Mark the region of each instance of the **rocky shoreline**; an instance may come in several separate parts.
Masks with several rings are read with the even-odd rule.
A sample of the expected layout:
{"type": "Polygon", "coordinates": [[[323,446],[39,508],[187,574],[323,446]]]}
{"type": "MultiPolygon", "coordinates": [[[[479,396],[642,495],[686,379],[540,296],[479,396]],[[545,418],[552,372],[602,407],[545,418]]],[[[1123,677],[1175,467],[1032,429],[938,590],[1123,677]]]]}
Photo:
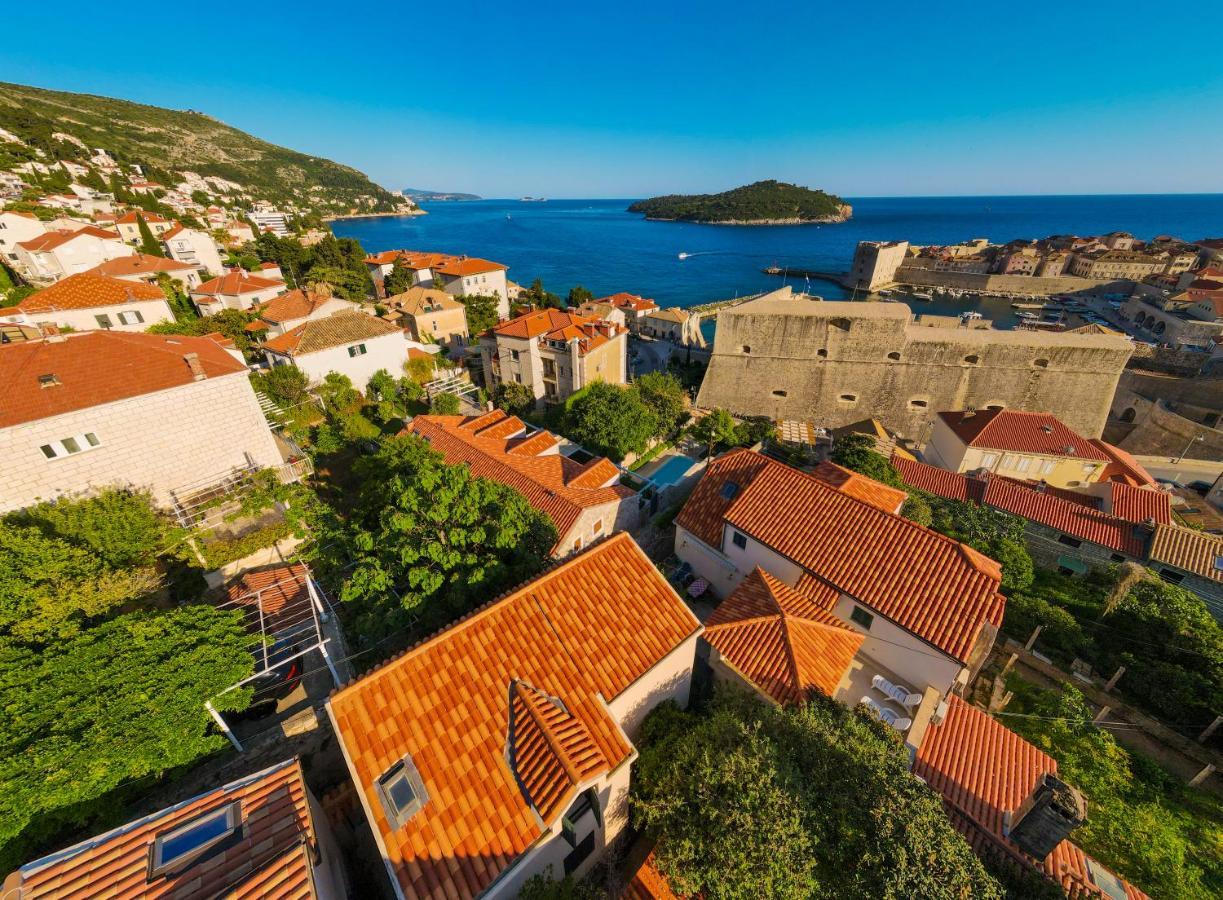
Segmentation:
{"type": "Polygon", "coordinates": [[[699,220],[645,216],[647,221],[689,222],[693,224],[717,225],[752,226],[796,225],[815,224],[832,224],[845,222],[852,217],[852,208],[843,214],[811,218],[798,218],[747,220],[699,220]]]}
{"type": "Polygon", "coordinates": [[[428,212],[418,207],[411,210],[403,211],[385,212],[363,213],[323,217],[322,221],[327,222],[331,222],[350,219],[364,219],[390,217],[427,215],[428,212]]]}

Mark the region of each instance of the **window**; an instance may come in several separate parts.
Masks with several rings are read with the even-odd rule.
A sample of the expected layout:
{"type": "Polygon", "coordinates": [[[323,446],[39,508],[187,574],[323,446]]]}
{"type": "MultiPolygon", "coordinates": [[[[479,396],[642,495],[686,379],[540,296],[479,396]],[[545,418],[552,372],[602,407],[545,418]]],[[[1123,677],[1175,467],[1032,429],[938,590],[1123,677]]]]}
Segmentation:
{"type": "Polygon", "coordinates": [[[772,393],[773,396],[783,398],[787,397],[788,395],[786,390],[773,390],[772,393]]]}
{"type": "Polygon", "coordinates": [[[741,349],[743,354],[750,354],[751,349],[749,345],[742,345],[741,349]]]}
{"type": "Polygon", "coordinates": [[[603,521],[600,519],[595,522],[592,530],[592,534],[596,536],[602,532],[603,528],[603,521]]]}
{"type": "Polygon", "coordinates": [[[593,853],[595,845],[595,832],[592,831],[573,851],[564,858],[563,865],[565,875],[570,875],[580,867],[583,861],[593,853]]]}
{"type": "Polygon", "coordinates": [[[1046,475],[1052,473],[1056,467],[1056,461],[1052,460],[1047,460],[1042,464],[1040,471],[1041,473],[1046,475]]]}
{"type": "Polygon", "coordinates": [[[100,446],[100,440],[93,432],[66,437],[48,444],[41,445],[40,449],[46,459],[56,459],[86,451],[100,446]]]}
{"type": "Polygon", "coordinates": [[[366,354],[367,350],[365,344],[358,344],[348,347],[348,353],[351,359],[366,354]]]}
{"type": "Polygon", "coordinates": [[[1081,547],[1082,543],[1081,540],[1068,535],[1062,534],[1057,539],[1059,543],[1074,548],[1081,547]]]}
{"type": "Polygon", "coordinates": [[[100,328],[108,329],[112,327],[112,324],[109,315],[103,314],[94,316],[100,328]]]}
{"type": "Polygon", "coordinates": [[[987,453],[982,456],[981,467],[989,469],[992,469],[997,462],[998,458],[998,454],[987,453]]]}
{"type": "Polygon", "coordinates": [[[979,356],[973,355],[964,356],[964,363],[970,365],[977,365],[980,361],[979,356]]]}
{"type": "Polygon", "coordinates": [[[1184,573],[1179,572],[1166,568],[1161,568],[1159,574],[1162,579],[1172,584],[1179,584],[1183,582],[1184,578],[1184,573]]]}
{"type": "Polygon", "coordinates": [[[377,791],[389,823],[396,830],[408,821],[424,806],[428,798],[423,782],[409,755],[396,763],[378,780],[377,791]]]}
{"type": "Polygon", "coordinates": [[[859,606],[854,606],[850,616],[851,621],[859,625],[865,630],[870,630],[874,616],[859,606]]]}
{"type": "Polygon", "coordinates": [[[562,819],[562,834],[571,847],[577,848],[578,844],[577,833],[583,818],[589,814],[593,815],[595,823],[602,824],[601,816],[595,791],[592,787],[580,794],[562,819]]]}
{"type": "Polygon", "coordinates": [[[733,499],[737,494],[740,488],[738,484],[731,480],[727,480],[722,486],[720,493],[721,498],[728,501],[733,499]]]}
{"type": "Polygon", "coordinates": [[[1000,468],[1005,469],[1014,469],[1018,458],[1013,454],[1005,454],[1002,459],[1000,468]]]}
{"type": "Polygon", "coordinates": [[[511,349],[510,352],[511,359],[514,361],[519,361],[519,351],[517,350],[511,349]]]}
{"type": "Polygon", "coordinates": [[[237,801],[214,811],[201,815],[174,829],[158,835],[151,848],[150,871],[151,875],[159,875],[173,870],[178,866],[198,860],[210,850],[217,849],[229,839],[241,837],[241,807],[237,801]]]}
{"type": "Polygon", "coordinates": [[[740,549],[746,549],[747,545],[747,537],[742,533],[735,530],[732,534],[732,544],[740,549]]]}
{"type": "Polygon", "coordinates": [[[514,381],[517,383],[522,383],[521,375],[518,373],[514,373],[514,381]]]}
{"type": "Polygon", "coordinates": [[[144,321],[142,314],[138,311],[122,311],[118,315],[119,323],[127,325],[138,324],[142,324],[144,321]]]}
{"type": "Polygon", "coordinates": [[[1028,457],[1021,457],[1016,461],[1015,470],[1019,472],[1027,472],[1034,460],[1028,457]]]}
{"type": "Polygon", "coordinates": [[[40,386],[44,388],[59,385],[60,381],[54,373],[40,375],[38,379],[40,386]]]}
{"type": "Polygon", "coordinates": [[[888,359],[894,361],[899,361],[901,358],[901,353],[894,351],[888,353],[887,356],[888,359]]]}

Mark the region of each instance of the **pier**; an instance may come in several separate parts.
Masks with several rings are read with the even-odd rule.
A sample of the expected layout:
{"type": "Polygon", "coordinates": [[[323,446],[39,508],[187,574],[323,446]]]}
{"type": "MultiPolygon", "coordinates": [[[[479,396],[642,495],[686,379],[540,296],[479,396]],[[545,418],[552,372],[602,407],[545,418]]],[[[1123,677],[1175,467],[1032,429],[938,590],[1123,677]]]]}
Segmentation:
{"type": "Polygon", "coordinates": [[[761,270],[764,274],[785,277],[793,276],[799,278],[820,280],[834,283],[840,286],[845,286],[845,282],[848,276],[848,272],[835,272],[811,269],[800,269],[774,266],[770,266],[761,270]]]}

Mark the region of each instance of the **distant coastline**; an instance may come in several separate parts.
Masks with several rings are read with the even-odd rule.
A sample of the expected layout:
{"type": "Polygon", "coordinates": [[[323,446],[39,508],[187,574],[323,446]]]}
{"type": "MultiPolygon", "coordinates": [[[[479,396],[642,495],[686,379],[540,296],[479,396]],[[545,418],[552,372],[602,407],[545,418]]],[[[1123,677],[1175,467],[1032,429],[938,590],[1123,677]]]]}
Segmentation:
{"type": "Polygon", "coordinates": [[[389,218],[406,216],[407,217],[428,215],[427,211],[418,207],[412,210],[404,211],[361,213],[323,217],[322,221],[327,222],[332,222],[346,220],[366,219],[389,218]]]}
{"type": "Polygon", "coordinates": [[[646,221],[686,222],[691,224],[741,226],[770,226],[824,224],[834,224],[847,221],[851,216],[852,212],[843,215],[833,215],[810,218],[793,217],[789,218],[759,219],[735,219],[713,220],[686,219],[656,216],[645,216],[646,221]]]}

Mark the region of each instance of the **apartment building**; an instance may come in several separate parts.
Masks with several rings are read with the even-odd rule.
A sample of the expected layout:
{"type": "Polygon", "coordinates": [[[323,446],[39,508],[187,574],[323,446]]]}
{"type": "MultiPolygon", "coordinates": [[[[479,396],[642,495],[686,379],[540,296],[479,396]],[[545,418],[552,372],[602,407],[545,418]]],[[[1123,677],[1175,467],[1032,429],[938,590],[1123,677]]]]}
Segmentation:
{"type": "Polygon", "coordinates": [[[158,286],[138,280],[128,280],[97,274],[96,271],[69,276],[31,295],[19,304],[2,310],[5,318],[23,324],[81,331],[100,329],[134,332],[144,331],[151,325],[175,320],[164,292],[158,286]]]}
{"type": "Polygon", "coordinates": [[[88,225],[82,227],[48,231],[29,240],[18,242],[15,246],[14,268],[29,280],[42,283],[53,282],[74,274],[84,272],[106,261],[135,253],[134,249],[122,242],[119,233],[88,225]]]}
{"type": "Polygon", "coordinates": [[[428,352],[438,350],[410,342],[401,328],[359,311],[342,311],[333,315],[311,319],[265,342],[261,347],[270,365],[293,365],[302,371],[313,385],[319,383],[331,372],[347,375],[358,390],[364,391],[372,375],[379,370],[385,370],[394,377],[402,377],[412,348],[428,352]]]}
{"type": "Polygon", "coordinates": [[[190,291],[190,297],[202,315],[212,315],[225,309],[249,310],[288,291],[288,287],[283,280],[255,276],[240,269],[234,269],[201,284],[190,291]]]}

